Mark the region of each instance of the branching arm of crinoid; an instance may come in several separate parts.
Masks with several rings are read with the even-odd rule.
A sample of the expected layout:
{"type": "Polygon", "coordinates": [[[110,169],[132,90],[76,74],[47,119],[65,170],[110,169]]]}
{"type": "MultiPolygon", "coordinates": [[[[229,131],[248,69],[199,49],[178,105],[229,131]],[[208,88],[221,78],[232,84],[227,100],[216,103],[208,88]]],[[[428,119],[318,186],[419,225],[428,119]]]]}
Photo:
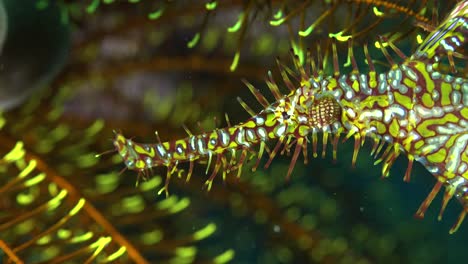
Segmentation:
{"type": "MultiPolygon", "coordinates": [[[[104,183],[85,198],[84,194],[37,155],[30,153],[21,141],[15,144],[2,136],[0,142],[1,152],[5,154],[0,161],[0,165],[4,175],[0,183],[0,199],[1,203],[0,232],[2,239],[0,246],[7,255],[7,263],[30,263],[39,258],[48,263],[61,263],[69,261],[86,263],[95,261],[102,262],[115,261],[141,263],[151,263],[147,258],[149,247],[153,255],[157,253],[167,257],[173,255],[173,258],[193,258],[197,252],[188,253],[191,244],[210,236],[216,229],[216,225],[211,223],[193,233],[181,238],[167,238],[151,239],[150,233],[164,233],[155,226],[147,225],[141,223],[152,222],[157,223],[158,218],[171,216],[184,210],[191,202],[186,198],[179,198],[175,196],[160,203],[151,202],[147,207],[142,202],[144,198],[143,192],[150,191],[161,183],[156,178],[144,183],[137,189],[133,188],[124,195],[115,194],[111,197],[101,192],[110,192],[104,183]],[[138,225],[141,234],[136,238],[120,231],[122,226],[138,225]],[[94,203],[103,203],[112,204],[108,210],[95,208],[94,203]]],[[[234,255],[231,249],[214,258],[220,263],[228,262],[234,255]]],[[[118,174],[97,175],[97,180],[114,181],[118,174]]]]}
{"type": "Polygon", "coordinates": [[[16,177],[8,178],[4,177],[0,189],[3,205],[14,205],[3,209],[7,214],[3,215],[0,225],[0,231],[3,241],[2,245],[12,254],[11,260],[19,259],[25,263],[30,263],[35,255],[54,263],[82,259],[86,262],[91,262],[96,259],[102,261],[111,261],[126,255],[135,262],[148,263],[135,247],[91,204],[84,198],[76,188],[58,174],[38,157],[27,152],[22,142],[18,142],[12,147],[12,143],[2,139],[1,144],[2,152],[6,153],[1,160],[2,169],[8,171],[10,175],[16,172],[16,177]],[[56,254],[49,256],[43,248],[57,248],[56,254]],[[103,230],[91,228],[94,225],[100,226],[103,230]],[[80,222],[89,222],[88,226],[82,226],[80,222]],[[25,236],[30,239],[20,239],[25,236]]]}
{"type": "MultiPolygon", "coordinates": [[[[196,26],[197,30],[187,41],[187,48],[195,48],[200,45],[209,29],[220,23],[219,17],[234,14],[237,19],[228,23],[221,23],[222,30],[226,31],[228,35],[235,35],[234,40],[235,50],[229,68],[232,72],[237,69],[240,61],[241,53],[246,55],[250,52],[244,43],[250,37],[253,23],[263,23],[274,28],[283,26],[287,27],[289,38],[295,52],[299,54],[302,62],[305,57],[298,53],[304,49],[304,44],[310,45],[317,43],[317,39],[321,39],[324,31],[341,41],[345,41],[351,37],[360,42],[370,37],[375,39],[376,33],[390,37],[396,35],[392,39],[406,37],[403,29],[414,30],[414,27],[405,27],[407,20],[411,20],[420,23],[429,23],[425,13],[429,1],[410,1],[407,5],[396,1],[374,0],[359,0],[349,1],[345,3],[339,2],[316,0],[303,1],[283,0],[260,1],[256,0],[242,1],[202,1],[188,5],[183,5],[178,1],[161,1],[157,3],[153,1],[137,1],[121,5],[139,5],[140,9],[148,10],[145,17],[136,18],[135,22],[123,27],[141,26],[151,23],[178,20],[178,17],[184,17],[196,14],[197,19],[196,26]],[[395,19],[395,27],[391,29],[381,26],[382,22],[395,19]],[[347,18],[343,21],[344,14],[347,18]]],[[[82,3],[82,8],[90,15],[98,10],[117,6],[114,1],[90,0],[82,3]]],[[[101,32],[96,36],[108,34],[105,32],[101,32]]],[[[288,36],[277,36],[283,38],[288,38],[288,36]]]]}

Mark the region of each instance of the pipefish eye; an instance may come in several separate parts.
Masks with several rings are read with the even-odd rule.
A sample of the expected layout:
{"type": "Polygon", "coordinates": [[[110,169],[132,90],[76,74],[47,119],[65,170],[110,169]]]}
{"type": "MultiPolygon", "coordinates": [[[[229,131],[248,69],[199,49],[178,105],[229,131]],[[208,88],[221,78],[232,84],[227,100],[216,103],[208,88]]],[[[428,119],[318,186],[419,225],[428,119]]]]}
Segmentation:
{"type": "Polygon", "coordinates": [[[135,164],[135,162],[133,160],[129,159],[128,158],[125,162],[126,167],[128,167],[130,169],[134,168],[135,164]]]}

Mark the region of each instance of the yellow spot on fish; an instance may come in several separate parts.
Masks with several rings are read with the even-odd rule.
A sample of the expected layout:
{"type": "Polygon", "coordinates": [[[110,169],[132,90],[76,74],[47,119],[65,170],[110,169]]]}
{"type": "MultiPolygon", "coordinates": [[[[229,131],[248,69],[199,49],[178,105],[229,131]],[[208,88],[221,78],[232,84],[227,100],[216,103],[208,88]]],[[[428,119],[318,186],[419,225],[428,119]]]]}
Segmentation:
{"type": "Polygon", "coordinates": [[[412,109],[412,103],[411,98],[408,97],[397,92],[395,92],[394,95],[397,102],[401,105],[408,109],[412,109]]]}
{"type": "Polygon", "coordinates": [[[369,75],[369,86],[372,88],[378,87],[377,86],[376,72],[370,72],[369,75]]]}
{"type": "Polygon", "coordinates": [[[332,90],[337,87],[337,82],[335,78],[331,78],[329,81],[329,85],[328,83],[327,88],[329,90],[332,90]]]}
{"type": "Polygon", "coordinates": [[[147,151],[142,147],[138,145],[136,145],[135,144],[134,149],[138,154],[142,154],[147,155],[151,157],[154,157],[155,156],[155,152],[153,148],[149,148],[150,150],[151,151],[147,151]]]}
{"type": "Polygon", "coordinates": [[[124,136],[120,134],[118,134],[116,139],[118,142],[125,143],[126,140],[124,136]]]}
{"type": "Polygon", "coordinates": [[[425,68],[426,67],[425,63],[419,62],[420,61],[415,61],[415,68],[420,72],[418,73],[422,74],[425,81],[426,86],[426,90],[431,94],[434,89],[434,82],[425,68]]]}
{"type": "Polygon", "coordinates": [[[452,87],[451,85],[446,83],[442,83],[441,88],[441,102],[442,106],[444,106],[451,105],[450,94],[452,91],[452,87]]]}
{"type": "Polygon", "coordinates": [[[422,103],[425,107],[432,108],[434,106],[434,102],[431,95],[427,93],[424,93],[422,97],[422,103]]]}
{"type": "Polygon", "coordinates": [[[166,150],[169,149],[169,142],[166,142],[162,143],[162,145],[166,150]]]}
{"type": "Polygon", "coordinates": [[[387,129],[387,127],[385,126],[386,125],[380,122],[379,122],[375,125],[377,129],[377,133],[379,134],[383,134],[386,133],[387,129]]]}
{"type": "Polygon", "coordinates": [[[365,106],[370,107],[368,108],[373,108],[374,103],[377,102],[380,107],[385,107],[389,106],[389,101],[387,97],[387,95],[380,95],[378,96],[369,96],[365,101],[365,106]]]}
{"type": "Polygon", "coordinates": [[[273,115],[269,114],[267,117],[266,122],[265,120],[265,125],[269,127],[271,127],[275,125],[276,121],[276,117],[273,113],[273,115]]]}
{"type": "Polygon", "coordinates": [[[415,146],[415,149],[419,149],[424,145],[424,141],[422,140],[420,140],[416,142],[414,146],[415,146]]]}
{"type": "Polygon", "coordinates": [[[309,130],[307,126],[300,126],[298,130],[299,131],[299,135],[302,136],[306,136],[308,134],[309,130]]]}
{"type": "Polygon", "coordinates": [[[468,108],[466,107],[465,107],[461,110],[461,114],[464,119],[468,119],[468,108]]]}
{"type": "Polygon", "coordinates": [[[426,156],[429,162],[438,163],[443,162],[445,159],[447,154],[445,148],[441,148],[441,149],[434,153],[426,156]]]}
{"type": "Polygon", "coordinates": [[[135,165],[137,169],[144,169],[146,167],[145,163],[141,160],[137,160],[135,165]]]}
{"type": "Polygon", "coordinates": [[[458,118],[453,114],[451,113],[447,113],[443,119],[429,119],[424,121],[416,128],[417,132],[427,138],[427,137],[431,137],[436,135],[436,134],[433,130],[428,128],[429,126],[436,125],[442,125],[448,122],[452,122],[454,123],[458,122],[458,118]]]}
{"type": "Polygon", "coordinates": [[[449,149],[453,146],[455,142],[458,137],[459,136],[453,135],[455,136],[451,136],[447,142],[446,142],[445,146],[448,150],[449,149]]]}
{"type": "Polygon", "coordinates": [[[251,128],[255,128],[256,126],[255,122],[251,120],[248,121],[248,122],[244,124],[244,127],[251,128]]]}
{"type": "Polygon", "coordinates": [[[400,128],[400,125],[399,125],[397,120],[395,119],[394,118],[389,127],[389,132],[392,137],[397,138],[400,128]]]}
{"type": "Polygon", "coordinates": [[[359,92],[359,82],[356,80],[352,83],[352,87],[354,91],[359,92]]]}
{"type": "Polygon", "coordinates": [[[175,142],[175,144],[176,148],[173,154],[175,159],[182,159],[186,157],[185,154],[185,150],[188,148],[186,143],[185,140],[179,140],[175,142]],[[181,154],[178,149],[178,148],[182,148],[181,154]]]}
{"type": "Polygon", "coordinates": [[[412,88],[416,87],[416,83],[410,79],[408,78],[404,78],[403,82],[407,87],[411,87],[412,88]]]}

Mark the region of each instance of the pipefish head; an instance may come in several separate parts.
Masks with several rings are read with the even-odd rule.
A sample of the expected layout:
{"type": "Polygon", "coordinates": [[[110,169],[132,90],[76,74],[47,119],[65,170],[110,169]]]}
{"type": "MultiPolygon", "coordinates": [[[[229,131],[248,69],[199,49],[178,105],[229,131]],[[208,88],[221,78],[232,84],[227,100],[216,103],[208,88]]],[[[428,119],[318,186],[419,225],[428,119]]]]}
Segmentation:
{"type": "Polygon", "coordinates": [[[134,151],[133,147],[133,143],[131,139],[126,138],[119,132],[114,131],[115,136],[113,142],[114,145],[118,153],[122,158],[123,159],[125,164],[128,169],[136,170],[138,169],[136,165],[138,162],[139,164],[140,156],[134,151]]]}

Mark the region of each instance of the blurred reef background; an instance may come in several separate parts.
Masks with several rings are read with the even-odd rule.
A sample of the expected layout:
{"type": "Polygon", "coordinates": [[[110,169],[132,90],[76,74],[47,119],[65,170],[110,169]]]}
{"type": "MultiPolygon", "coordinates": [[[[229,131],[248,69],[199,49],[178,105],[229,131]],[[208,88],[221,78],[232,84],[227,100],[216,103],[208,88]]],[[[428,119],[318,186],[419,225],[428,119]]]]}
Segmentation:
{"type": "MultiPolygon", "coordinates": [[[[437,198],[422,221],[412,216],[436,180],[419,164],[415,165],[410,184],[402,181],[407,163],[406,158],[399,158],[387,179],[380,179],[380,168],[370,156],[371,145],[367,145],[360,151],[356,168],[351,167],[352,141],[339,145],[337,162],[331,159],[331,151],[323,158],[310,159],[307,165],[298,162],[289,183],[284,179],[289,163],[289,157],[277,157],[270,168],[251,173],[247,165],[239,179],[230,174],[224,183],[219,175],[209,193],[204,187],[205,167],[198,164],[190,182],[173,177],[168,198],[157,193],[164,181],[165,169],[153,169],[154,176],[135,187],[137,172],[120,171],[125,167],[116,153],[94,156],[112,148],[113,130],[118,130],[140,142],[156,142],[154,131],[158,131],[163,141],[185,137],[184,124],[195,133],[226,125],[225,112],[233,124],[249,117],[235,98],[239,96],[257,111],[261,109],[241,80],[245,77],[271,99],[265,80],[270,69],[277,83],[282,83],[276,64],[276,58],[291,66],[290,50],[302,55],[308,49],[317,60],[328,61],[323,70],[331,74],[331,38],[335,38],[342,73],[351,70],[346,58],[349,36],[353,39],[354,53],[361,71],[365,73],[363,46],[368,43],[371,55],[381,71],[388,68],[388,62],[379,50],[378,37],[383,35],[410,56],[426,33],[424,29],[442,19],[455,6],[455,1],[315,0],[304,1],[282,0],[185,1],[121,0],[0,0],[0,106],[3,111],[0,123],[0,259],[6,263],[217,263],[463,263],[468,245],[468,223],[464,224],[454,236],[447,233],[462,207],[456,202],[450,203],[442,222],[436,220],[441,198],[437,198]]],[[[464,63],[458,71],[466,77],[464,63]]]]}

